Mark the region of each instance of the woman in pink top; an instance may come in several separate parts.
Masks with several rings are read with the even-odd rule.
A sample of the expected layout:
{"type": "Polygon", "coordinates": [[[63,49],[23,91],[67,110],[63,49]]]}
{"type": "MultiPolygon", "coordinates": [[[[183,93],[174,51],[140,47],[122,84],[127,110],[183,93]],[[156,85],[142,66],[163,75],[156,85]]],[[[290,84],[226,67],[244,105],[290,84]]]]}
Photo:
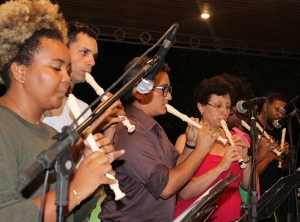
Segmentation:
{"type": "MultiPolygon", "coordinates": [[[[209,153],[199,167],[189,182],[179,193],[178,200],[176,207],[175,217],[179,216],[187,208],[208,189],[212,187],[217,182],[225,177],[231,172],[240,175],[222,194],[215,203],[218,207],[210,216],[208,221],[219,221],[225,222],[239,219],[242,215],[240,207],[242,201],[238,187],[241,185],[244,189],[248,188],[251,167],[251,163],[247,161],[249,158],[247,154],[248,148],[245,142],[237,135],[233,135],[232,138],[235,144],[233,147],[228,144],[223,144],[216,140],[209,153]],[[242,157],[246,163],[247,167],[243,170],[240,169],[238,162],[242,157]]],[[[226,120],[231,112],[231,108],[232,86],[220,76],[216,76],[209,79],[204,79],[196,89],[194,95],[195,100],[202,117],[201,124],[209,126],[214,131],[219,131],[221,136],[226,138],[225,134],[221,127],[220,121],[223,119],[226,120]]],[[[185,133],[178,138],[175,146],[178,148],[184,146],[186,139],[185,133]]]]}

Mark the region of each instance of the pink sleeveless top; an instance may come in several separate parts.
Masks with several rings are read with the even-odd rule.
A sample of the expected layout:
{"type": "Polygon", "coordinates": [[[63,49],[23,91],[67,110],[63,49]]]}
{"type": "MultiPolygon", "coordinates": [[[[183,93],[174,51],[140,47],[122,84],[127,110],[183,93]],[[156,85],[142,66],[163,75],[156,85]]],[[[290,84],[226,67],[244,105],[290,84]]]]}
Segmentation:
{"type": "MultiPolygon", "coordinates": [[[[210,217],[207,221],[212,221],[216,222],[218,221],[222,222],[226,222],[238,219],[242,216],[242,212],[240,210],[240,206],[242,201],[238,187],[240,182],[242,178],[242,171],[239,166],[238,162],[234,162],[229,169],[225,172],[223,172],[211,186],[212,186],[221,179],[225,178],[229,173],[234,173],[240,175],[234,182],[230,184],[228,188],[225,190],[214,204],[219,206],[210,217]]],[[[208,154],[203,161],[196,172],[195,171],[194,177],[200,176],[209,170],[217,166],[221,162],[222,156],[218,156],[210,154],[208,154]]],[[[178,216],[202,195],[199,195],[189,200],[185,201],[179,196],[175,210],[175,218],[178,216]]]]}

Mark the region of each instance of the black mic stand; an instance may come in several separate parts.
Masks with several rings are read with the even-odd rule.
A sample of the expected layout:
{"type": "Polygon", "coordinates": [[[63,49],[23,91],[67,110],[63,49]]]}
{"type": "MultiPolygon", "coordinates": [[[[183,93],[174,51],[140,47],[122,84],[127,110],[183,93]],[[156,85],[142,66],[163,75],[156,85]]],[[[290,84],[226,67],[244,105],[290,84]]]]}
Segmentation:
{"type": "Polygon", "coordinates": [[[64,220],[65,212],[65,208],[68,204],[68,194],[69,176],[72,172],[73,166],[73,161],[70,149],[64,149],[57,158],[56,167],[57,176],[56,189],[56,198],[55,205],[58,206],[57,209],[57,221],[59,222],[63,222],[64,220]]]}
{"type": "Polygon", "coordinates": [[[253,222],[257,221],[257,215],[258,217],[257,211],[258,191],[257,193],[256,186],[256,144],[256,140],[258,136],[258,129],[256,126],[256,111],[254,106],[252,110],[251,108],[250,128],[251,147],[252,157],[252,171],[251,185],[251,189],[249,197],[248,212],[248,222],[253,222]]]}
{"type": "Polygon", "coordinates": [[[69,176],[72,171],[73,165],[74,165],[70,151],[70,147],[76,143],[79,137],[79,134],[85,131],[88,126],[93,122],[102,114],[116,101],[128,91],[133,88],[136,83],[144,76],[152,72],[157,64],[152,64],[150,63],[145,65],[141,71],[137,74],[129,81],[118,91],[111,97],[100,107],[95,110],[89,118],[88,118],[74,130],[69,127],[64,128],[62,133],[57,134],[52,138],[57,140],[51,147],[41,152],[38,156],[36,161],[24,172],[20,175],[18,179],[20,184],[26,185],[30,183],[38,174],[45,170],[49,170],[53,168],[54,164],[56,163],[57,176],[56,193],[56,200],[55,204],[58,206],[57,211],[57,221],[64,221],[65,212],[65,207],[68,203],[68,186],[69,176]]]}
{"type": "MultiPolygon", "coordinates": [[[[296,167],[297,163],[296,162],[296,158],[295,158],[297,154],[296,151],[294,143],[293,145],[292,131],[292,127],[291,118],[289,118],[288,125],[288,130],[290,142],[290,151],[288,155],[289,159],[288,168],[288,175],[291,175],[295,173],[296,171],[296,167]]],[[[300,220],[300,216],[298,206],[298,202],[297,189],[296,187],[290,195],[289,195],[288,199],[287,218],[287,222],[289,222],[293,221],[293,214],[294,206],[294,202],[295,200],[296,212],[296,218],[297,222],[299,222],[300,220]]],[[[297,111],[297,109],[295,106],[295,110],[297,111]]]]}

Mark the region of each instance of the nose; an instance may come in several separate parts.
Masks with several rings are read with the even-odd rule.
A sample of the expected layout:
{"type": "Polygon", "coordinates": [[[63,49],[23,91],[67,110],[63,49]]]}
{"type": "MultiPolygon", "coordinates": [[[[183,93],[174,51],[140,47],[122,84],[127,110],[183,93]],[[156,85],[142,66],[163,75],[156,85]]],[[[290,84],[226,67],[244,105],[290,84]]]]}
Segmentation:
{"type": "Polygon", "coordinates": [[[281,119],[286,115],[284,114],[283,114],[279,112],[278,111],[278,115],[279,119],[281,119]]]}
{"type": "Polygon", "coordinates": [[[90,55],[88,59],[87,64],[89,67],[93,67],[95,64],[95,59],[93,55],[90,55]]]}
{"type": "Polygon", "coordinates": [[[172,100],[172,96],[170,92],[168,92],[167,96],[164,98],[168,100],[172,100]]]}
{"type": "Polygon", "coordinates": [[[224,107],[220,109],[221,113],[224,117],[228,117],[230,113],[231,112],[226,109],[224,108],[226,107],[224,107]]]}
{"type": "Polygon", "coordinates": [[[62,71],[62,77],[61,82],[65,84],[69,84],[70,82],[70,76],[67,70],[65,69],[66,70],[62,71]]]}

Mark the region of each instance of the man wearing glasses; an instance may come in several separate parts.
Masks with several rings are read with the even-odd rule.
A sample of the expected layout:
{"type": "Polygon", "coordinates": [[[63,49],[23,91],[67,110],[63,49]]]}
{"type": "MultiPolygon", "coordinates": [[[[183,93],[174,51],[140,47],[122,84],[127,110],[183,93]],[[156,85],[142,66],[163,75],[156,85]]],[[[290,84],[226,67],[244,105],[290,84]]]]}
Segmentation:
{"type": "MultiPolygon", "coordinates": [[[[176,200],[176,192],[180,190],[188,181],[200,164],[210,149],[219,134],[213,135],[208,133],[209,129],[205,126],[199,131],[192,127],[187,127],[187,140],[185,149],[180,156],[176,149],[169,140],[164,130],[154,118],[156,116],[163,115],[167,112],[166,105],[172,98],[171,94],[172,90],[169,79],[168,73],[170,69],[167,64],[163,64],[161,69],[154,79],[154,87],[149,93],[145,94],[139,93],[134,86],[132,90],[127,92],[124,97],[126,104],[125,112],[131,123],[136,126],[136,130],[132,133],[128,133],[124,126],[118,124],[114,140],[115,150],[124,149],[125,153],[122,157],[118,159],[117,166],[115,166],[116,178],[119,182],[120,188],[126,195],[121,201],[115,201],[112,193],[107,191],[107,196],[102,204],[102,211],[99,217],[102,221],[170,221],[174,220],[174,215],[176,200]]],[[[151,59],[147,57],[141,60],[128,74],[123,83],[125,84],[139,72],[146,64],[151,59]]],[[[125,66],[125,71],[134,63],[140,58],[134,58],[125,66]]]]}

